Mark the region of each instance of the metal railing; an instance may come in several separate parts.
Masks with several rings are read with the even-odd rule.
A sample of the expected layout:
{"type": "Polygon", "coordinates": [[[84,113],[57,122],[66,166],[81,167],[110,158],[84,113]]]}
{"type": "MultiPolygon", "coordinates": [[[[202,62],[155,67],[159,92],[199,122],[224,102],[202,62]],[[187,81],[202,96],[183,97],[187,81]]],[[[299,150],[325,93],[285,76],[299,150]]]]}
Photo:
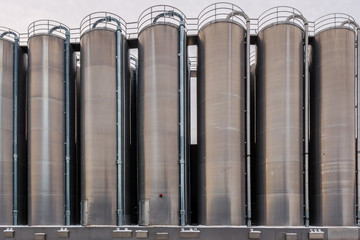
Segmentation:
{"type": "Polygon", "coordinates": [[[172,12],[176,12],[176,13],[180,14],[184,21],[185,25],[186,28],[187,24],[187,20],[186,17],[183,12],[176,8],[172,6],[166,5],[157,5],[150,7],[142,12],[139,17],[137,23],[138,23],[137,28],[140,34],[141,30],[148,26],[160,23],[164,23],[171,24],[180,25],[180,19],[177,17],[172,16],[171,14],[167,15],[163,15],[161,14],[172,12]],[[162,15],[161,18],[158,17],[162,15]]]}
{"type": "Polygon", "coordinates": [[[331,13],[326,15],[325,15],[315,20],[312,32],[314,35],[320,33],[318,32],[324,31],[330,28],[347,28],[352,30],[356,33],[356,27],[352,24],[345,24],[351,22],[355,22],[355,19],[351,16],[347,14],[341,13],[331,13]]]}
{"type": "Polygon", "coordinates": [[[83,18],[80,24],[80,30],[79,35],[80,37],[85,33],[89,31],[95,27],[109,29],[113,30],[115,32],[117,29],[118,25],[116,21],[100,21],[106,18],[111,18],[116,20],[120,22],[120,23],[122,34],[126,36],[127,30],[127,25],[124,19],[123,19],[117,15],[109,12],[95,12],[88,15],[83,18]]]}
{"type": "MultiPolygon", "coordinates": [[[[140,31],[147,26],[159,23],[170,23],[178,25],[181,24],[179,18],[167,15],[158,19],[156,23],[153,22],[158,15],[165,12],[172,11],[179,13],[184,19],[187,35],[197,35],[199,30],[209,22],[225,20],[233,12],[244,12],[241,8],[233,4],[224,2],[218,2],[210,5],[204,8],[196,18],[186,18],[184,14],[178,9],[174,7],[166,5],[156,5],[143,11],[136,22],[125,22],[125,20],[115,14],[107,12],[97,12],[87,15],[81,22],[79,28],[69,28],[65,25],[59,22],[51,20],[39,20],[29,24],[27,33],[19,33],[9,28],[0,26],[0,33],[10,30],[19,34],[19,46],[27,46],[28,38],[37,34],[48,34],[49,30],[55,26],[64,26],[70,30],[70,42],[75,44],[80,43],[81,36],[92,28],[94,23],[98,20],[109,16],[115,18],[121,23],[122,33],[127,39],[137,39],[140,31]]],[[[302,16],[301,12],[294,8],[286,6],[279,6],[270,9],[264,12],[257,18],[250,18],[250,33],[254,36],[267,26],[286,22],[294,24],[304,29],[304,23],[299,17],[290,17],[296,15],[302,16]]],[[[347,28],[356,31],[354,24],[346,24],[355,21],[353,17],[347,14],[339,13],[332,13],[323,16],[312,22],[308,21],[309,36],[311,37],[320,32],[330,28],[347,28]]],[[[246,26],[246,21],[240,14],[229,17],[228,21],[234,22],[244,27],[246,26]]],[[[103,21],[96,26],[106,28],[116,30],[117,24],[113,21],[103,21]]],[[[53,33],[54,35],[65,38],[65,31],[60,30],[53,33]]],[[[15,41],[11,35],[7,35],[4,39],[15,41]]]]}
{"type": "Polygon", "coordinates": [[[292,17],[290,16],[296,16],[294,15],[303,16],[301,12],[298,10],[292,7],[286,6],[278,6],[269,9],[264,12],[258,17],[257,22],[257,33],[259,32],[266,27],[272,25],[283,23],[291,23],[300,27],[304,30],[304,23],[300,18],[292,17]],[[291,17],[290,19],[288,18],[291,17]]]}
{"type": "Polygon", "coordinates": [[[246,29],[246,19],[240,14],[244,14],[244,11],[238,6],[230,3],[224,2],[218,2],[220,3],[215,3],[208,6],[203,9],[198,16],[197,21],[197,29],[199,30],[208,23],[212,22],[221,21],[227,21],[239,24],[241,26],[246,29]]]}
{"type": "MultiPolygon", "coordinates": [[[[49,34],[49,31],[53,28],[57,26],[61,26],[67,28],[65,29],[70,29],[69,27],[64,24],[57,21],[52,20],[48,20],[42,19],[44,20],[38,20],[32,23],[28,26],[28,38],[30,38],[32,36],[40,34],[49,34]]],[[[65,39],[66,38],[66,34],[65,30],[60,28],[56,31],[55,31],[51,34],[65,39]]]]}

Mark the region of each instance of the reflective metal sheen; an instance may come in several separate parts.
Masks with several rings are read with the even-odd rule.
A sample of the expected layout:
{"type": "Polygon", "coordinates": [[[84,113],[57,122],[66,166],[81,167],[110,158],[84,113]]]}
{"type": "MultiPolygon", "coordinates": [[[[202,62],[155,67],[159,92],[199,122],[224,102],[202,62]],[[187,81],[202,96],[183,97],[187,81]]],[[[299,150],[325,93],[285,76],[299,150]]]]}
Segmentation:
{"type": "MultiPolygon", "coordinates": [[[[116,151],[116,71],[116,36],[115,31],[97,28],[87,32],[81,36],[81,79],[80,100],[81,122],[80,127],[81,157],[81,182],[82,216],[82,224],[87,225],[116,225],[117,190],[116,151]]],[[[124,206],[128,206],[127,201],[131,201],[132,192],[136,192],[136,189],[131,189],[127,179],[133,174],[136,174],[136,169],[129,169],[128,165],[131,161],[129,148],[130,140],[130,130],[129,119],[130,115],[129,100],[129,65],[128,46],[124,38],[122,43],[122,77],[123,91],[122,96],[123,110],[122,115],[124,123],[122,140],[124,158],[123,167],[123,187],[124,205],[123,219],[125,224],[131,224],[129,209],[124,206]]]]}
{"type": "Polygon", "coordinates": [[[178,96],[179,85],[178,81],[179,77],[179,31],[178,27],[168,24],[158,24],[145,28],[139,35],[139,41],[138,45],[139,57],[139,67],[138,71],[139,75],[139,90],[138,131],[139,143],[139,225],[178,225],[179,223],[179,144],[178,136],[179,128],[179,109],[178,96]]]}
{"type": "Polygon", "coordinates": [[[64,39],[58,37],[46,35],[36,35],[29,38],[29,68],[28,72],[29,80],[28,111],[28,138],[29,182],[29,225],[63,225],[65,221],[64,218],[64,201],[65,197],[64,186],[64,84],[65,76],[64,39]]]}
{"type": "MultiPolygon", "coordinates": [[[[14,43],[4,39],[0,39],[0,201],[1,205],[0,210],[0,225],[13,225],[13,136],[13,95],[14,47],[14,43]]],[[[26,75],[25,63],[26,57],[19,47],[18,92],[18,179],[18,224],[25,224],[27,221],[26,216],[27,190],[26,157],[25,126],[25,119],[26,75]]]]}
{"type": "Polygon", "coordinates": [[[256,84],[256,162],[254,171],[256,182],[256,207],[254,211],[257,216],[255,221],[259,225],[266,225],[289,226],[303,225],[304,212],[303,207],[304,202],[303,189],[303,92],[303,67],[304,63],[303,52],[303,30],[294,25],[285,23],[267,27],[258,34],[257,45],[256,84]]]}
{"type": "Polygon", "coordinates": [[[355,77],[354,63],[355,35],[353,31],[345,28],[332,28],[324,31],[316,35],[312,42],[312,53],[310,97],[311,118],[310,149],[310,224],[321,226],[351,226],[355,224],[355,204],[356,200],[355,181],[355,122],[354,81],[355,77]]]}
{"type": "Polygon", "coordinates": [[[198,151],[199,170],[198,174],[199,184],[199,224],[208,225],[245,225],[245,219],[245,120],[245,69],[246,63],[244,37],[246,31],[240,26],[234,23],[224,21],[208,24],[200,30],[198,41],[198,78],[197,92],[198,102],[198,151]]]}

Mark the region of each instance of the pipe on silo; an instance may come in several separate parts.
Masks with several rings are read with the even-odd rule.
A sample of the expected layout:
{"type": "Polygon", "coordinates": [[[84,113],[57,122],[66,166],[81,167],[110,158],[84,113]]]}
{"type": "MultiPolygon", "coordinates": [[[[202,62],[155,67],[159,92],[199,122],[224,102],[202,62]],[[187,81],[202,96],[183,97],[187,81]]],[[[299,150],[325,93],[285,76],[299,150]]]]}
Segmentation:
{"type": "Polygon", "coordinates": [[[359,101],[359,91],[360,87],[359,84],[360,64],[360,51],[359,42],[360,28],[358,25],[357,30],[357,37],[356,41],[357,47],[357,66],[356,70],[357,86],[357,135],[357,162],[357,207],[358,205],[357,214],[358,220],[356,225],[360,226],[360,173],[359,175],[360,167],[360,145],[359,141],[360,129],[359,125],[360,123],[359,101]]]}
{"type": "Polygon", "coordinates": [[[226,19],[230,21],[230,18],[236,16],[240,16],[244,18],[246,22],[246,164],[247,186],[247,225],[249,228],[252,224],[251,200],[251,142],[251,96],[251,91],[250,68],[250,19],[247,14],[241,11],[233,11],[227,15],[226,19]]]}
{"type": "Polygon", "coordinates": [[[179,59],[180,63],[179,80],[179,124],[180,127],[179,132],[180,164],[180,208],[181,226],[184,227],[185,225],[186,214],[185,205],[185,145],[186,138],[185,123],[185,98],[184,94],[185,92],[184,65],[184,59],[185,55],[184,46],[184,39],[185,23],[183,17],[178,13],[174,11],[170,10],[170,11],[165,12],[158,15],[153,19],[153,23],[156,23],[159,18],[167,16],[171,17],[175,16],[179,18],[180,22],[180,36],[179,45],[180,43],[179,50],[180,48],[179,59]]]}
{"type": "Polygon", "coordinates": [[[117,225],[119,226],[123,225],[123,203],[122,184],[123,186],[122,180],[123,160],[122,137],[122,130],[123,124],[122,117],[122,88],[121,77],[122,73],[121,68],[121,49],[122,41],[121,34],[122,30],[120,21],[113,17],[109,16],[97,20],[93,25],[92,28],[95,28],[99,23],[104,22],[109,22],[113,21],[117,24],[116,35],[116,86],[117,98],[116,102],[117,120],[117,159],[116,163],[117,167],[117,208],[116,212],[117,218],[117,225]]]}
{"type": "Polygon", "coordinates": [[[51,34],[57,30],[64,30],[66,38],[65,43],[65,112],[64,110],[65,118],[65,225],[70,225],[70,162],[71,158],[70,153],[70,31],[66,27],[59,25],[61,26],[56,26],[49,30],[49,34],[51,34]]]}
{"type": "Polygon", "coordinates": [[[303,16],[299,14],[293,14],[286,18],[286,22],[290,22],[291,18],[295,20],[297,18],[303,21],[304,25],[304,47],[305,57],[304,86],[304,93],[305,97],[304,106],[304,187],[305,207],[304,205],[305,211],[305,226],[308,227],[309,225],[309,52],[308,45],[309,47],[308,34],[308,23],[307,19],[303,16]]]}
{"type": "Polygon", "coordinates": [[[17,135],[18,129],[18,87],[18,52],[19,38],[17,34],[11,31],[7,31],[0,35],[0,39],[4,37],[5,35],[9,34],[14,36],[14,56],[13,60],[14,64],[13,75],[13,225],[18,225],[18,191],[17,187],[18,169],[18,139],[17,135]]]}

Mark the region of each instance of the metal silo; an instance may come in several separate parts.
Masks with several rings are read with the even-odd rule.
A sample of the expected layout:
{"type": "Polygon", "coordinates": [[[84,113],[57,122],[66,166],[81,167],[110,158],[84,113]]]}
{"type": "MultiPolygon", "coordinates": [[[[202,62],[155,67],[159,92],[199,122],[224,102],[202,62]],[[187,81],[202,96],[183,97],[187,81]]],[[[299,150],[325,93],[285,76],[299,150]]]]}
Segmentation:
{"type": "Polygon", "coordinates": [[[26,224],[27,220],[27,180],[26,167],[25,114],[26,80],[26,56],[19,46],[19,34],[11,29],[4,28],[0,28],[0,110],[0,199],[0,225],[11,225],[26,224]]]}
{"type": "Polygon", "coordinates": [[[83,225],[122,225],[131,223],[131,215],[128,208],[128,201],[132,201],[133,192],[137,189],[131,189],[128,183],[129,178],[136,173],[136,169],[128,169],[131,162],[129,144],[130,138],[129,121],[130,117],[129,110],[129,59],[127,42],[125,37],[126,25],[123,19],[111,13],[99,12],[86,16],[81,23],[81,84],[80,102],[81,118],[80,131],[81,153],[81,221],[83,225]]]}
{"type": "Polygon", "coordinates": [[[355,55],[354,56],[356,31],[353,24],[348,25],[348,21],[355,22],[350,16],[343,14],[330,14],[315,20],[315,36],[312,42],[311,91],[311,152],[311,163],[310,167],[311,173],[311,224],[322,226],[350,226],[355,224],[356,216],[356,200],[355,179],[356,175],[355,146],[355,133],[356,129],[355,120],[355,71],[354,67],[355,55]]]}
{"type": "Polygon", "coordinates": [[[74,79],[70,77],[70,42],[68,28],[58,22],[45,20],[32,23],[28,28],[29,36],[28,44],[29,58],[29,66],[28,75],[29,79],[28,98],[28,154],[29,166],[28,170],[29,178],[29,225],[70,225],[70,214],[76,204],[73,200],[74,193],[70,188],[74,179],[70,172],[73,172],[74,156],[74,131],[71,130],[74,125],[71,121],[73,114],[70,109],[73,102],[71,83],[74,79]]]}
{"type": "Polygon", "coordinates": [[[198,83],[197,88],[198,110],[198,174],[199,190],[198,194],[199,202],[199,224],[206,225],[244,225],[246,213],[245,156],[246,156],[245,141],[246,132],[245,119],[246,55],[246,21],[249,20],[245,13],[237,6],[230,4],[221,4],[217,3],[206,8],[199,14],[198,55],[198,83]]]}
{"type": "Polygon", "coordinates": [[[139,106],[138,112],[139,176],[139,225],[178,225],[181,218],[181,224],[185,225],[185,166],[186,135],[184,120],[186,115],[181,109],[186,106],[184,93],[186,72],[186,64],[184,22],[184,16],[180,11],[169,6],[157,6],[145,10],[139,18],[138,27],[139,34],[138,38],[139,68],[138,96],[139,106]]]}
{"type": "Polygon", "coordinates": [[[275,7],[260,15],[258,25],[256,76],[256,160],[254,172],[256,176],[256,212],[257,216],[256,223],[260,225],[295,226],[304,224],[304,186],[303,182],[304,134],[304,115],[303,111],[304,91],[303,71],[304,67],[304,31],[303,27],[306,21],[297,10],[287,7],[275,7]]]}

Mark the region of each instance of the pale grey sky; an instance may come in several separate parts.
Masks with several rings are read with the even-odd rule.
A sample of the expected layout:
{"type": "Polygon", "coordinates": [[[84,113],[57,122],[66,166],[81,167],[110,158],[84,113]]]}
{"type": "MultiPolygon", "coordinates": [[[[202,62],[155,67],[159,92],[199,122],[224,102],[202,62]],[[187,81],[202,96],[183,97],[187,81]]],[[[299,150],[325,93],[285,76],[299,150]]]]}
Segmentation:
{"type": "MultiPolygon", "coordinates": [[[[171,0],[163,1],[127,0],[63,0],[3,0],[1,3],[0,26],[8,27],[22,33],[27,32],[28,25],[34,21],[42,19],[56,20],[65,24],[72,28],[78,28],[82,19],[87,15],[93,12],[100,11],[107,11],[117,14],[128,22],[133,22],[137,20],[141,12],[147,8],[154,5],[161,4],[171,5],[178,8],[185,13],[186,17],[197,17],[201,10],[212,3],[221,2],[213,0],[171,0]]],[[[270,1],[266,0],[241,0],[236,1],[227,1],[237,5],[241,8],[252,18],[256,18],[264,11],[272,7],[283,5],[297,8],[308,20],[312,21],[328,13],[346,13],[354,17],[357,22],[360,22],[360,0],[354,0],[274,0],[270,1]]]]}

